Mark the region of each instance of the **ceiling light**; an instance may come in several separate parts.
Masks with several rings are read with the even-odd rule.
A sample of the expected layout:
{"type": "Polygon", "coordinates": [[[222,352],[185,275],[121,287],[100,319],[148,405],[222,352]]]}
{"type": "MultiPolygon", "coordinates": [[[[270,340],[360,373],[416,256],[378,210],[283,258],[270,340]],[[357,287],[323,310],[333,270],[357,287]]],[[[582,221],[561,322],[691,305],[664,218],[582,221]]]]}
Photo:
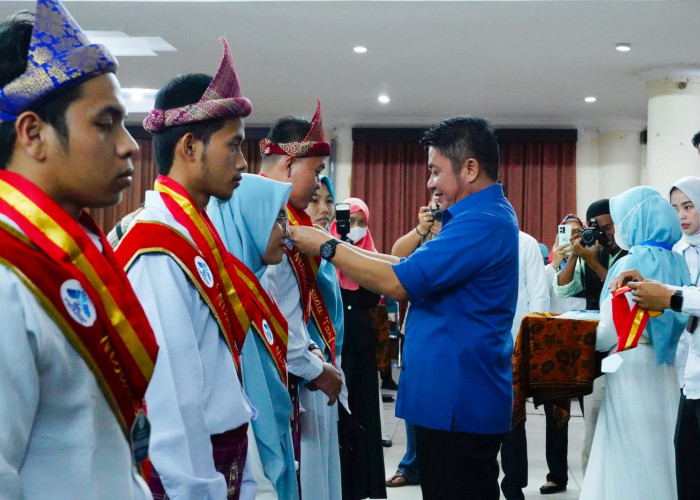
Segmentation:
{"type": "Polygon", "coordinates": [[[585,97],[585,99],[584,99],[586,103],[593,103],[597,101],[597,98],[593,96],[587,96],[589,97],[585,97]]]}
{"type": "Polygon", "coordinates": [[[363,46],[355,46],[353,50],[354,50],[354,52],[359,54],[363,54],[367,52],[367,47],[363,46]]]}
{"type": "Polygon", "coordinates": [[[154,107],[155,97],[158,89],[140,88],[121,88],[121,95],[124,100],[128,113],[147,113],[154,107]]]}
{"type": "Polygon", "coordinates": [[[631,44],[627,43],[620,43],[616,44],[616,50],[620,52],[629,52],[631,49],[631,44]]]}
{"type": "Polygon", "coordinates": [[[387,104],[390,102],[390,98],[386,95],[383,94],[377,97],[378,101],[383,104],[387,104]]]}
{"type": "Polygon", "coordinates": [[[171,51],[176,51],[176,49],[161,37],[132,37],[123,32],[117,31],[85,31],[86,35],[91,43],[105,45],[114,56],[157,56],[156,52],[171,51]]]}

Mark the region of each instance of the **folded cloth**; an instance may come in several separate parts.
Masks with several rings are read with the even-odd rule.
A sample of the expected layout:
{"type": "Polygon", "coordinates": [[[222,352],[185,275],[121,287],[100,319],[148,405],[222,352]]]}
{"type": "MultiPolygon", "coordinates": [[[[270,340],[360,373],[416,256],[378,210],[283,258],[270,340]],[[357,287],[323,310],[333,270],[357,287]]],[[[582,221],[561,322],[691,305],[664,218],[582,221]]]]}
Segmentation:
{"type": "Polygon", "coordinates": [[[561,413],[561,420],[568,420],[568,409],[564,400],[592,393],[593,379],[599,375],[599,359],[595,348],[596,330],[598,321],[562,319],[551,313],[534,313],[523,317],[513,354],[513,371],[514,403],[512,428],[525,420],[525,399],[532,396],[536,406],[546,402],[552,402],[567,414],[561,413]]]}

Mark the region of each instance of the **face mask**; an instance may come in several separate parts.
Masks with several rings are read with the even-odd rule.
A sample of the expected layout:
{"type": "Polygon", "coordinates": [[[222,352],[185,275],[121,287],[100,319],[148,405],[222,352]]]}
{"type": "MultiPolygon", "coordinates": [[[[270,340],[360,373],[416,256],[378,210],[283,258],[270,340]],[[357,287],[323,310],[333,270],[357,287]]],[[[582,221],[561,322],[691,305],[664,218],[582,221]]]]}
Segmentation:
{"type": "Polygon", "coordinates": [[[621,233],[619,226],[615,225],[615,232],[614,237],[615,241],[620,249],[627,251],[629,251],[629,247],[624,239],[624,238],[621,233]]]}
{"type": "Polygon", "coordinates": [[[348,238],[355,244],[365,237],[367,231],[367,227],[359,227],[355,226],[350,229],[348,233],[348,238]]]}

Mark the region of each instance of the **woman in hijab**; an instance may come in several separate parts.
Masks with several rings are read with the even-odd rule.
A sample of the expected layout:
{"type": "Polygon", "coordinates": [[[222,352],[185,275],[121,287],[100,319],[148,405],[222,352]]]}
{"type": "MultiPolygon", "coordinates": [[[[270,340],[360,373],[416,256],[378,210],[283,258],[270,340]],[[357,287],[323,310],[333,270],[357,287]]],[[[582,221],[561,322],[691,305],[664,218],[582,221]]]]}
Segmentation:
{"type": "MultiPolygon", "coordinates": [[[[364,498],[386,498],[380,416],[379,392],[376,359],[377,334],[371,322],[370,309],[378,304],[380,296],[361,287],[338,270],[344,313],[345,336],[342,348],[342,368],[346,378],[350,415],[344,409],[340,410],[341,469],[344,500],[356,500],[364,498]]],[[[369,210],[365,203],[357,198],[348,198],[344,202],[350,204],[350,230],[348,238],[354,246],[372,252],[377,252],[369,228],[369,210]]],[[[330,230],[332,235],[339,237],[334,220],[330,230]]]]}
{"type": "Polygon", "coordinates": [[[683,177],[675,183],[670,192],[670,200],[671,204],[678,214],[683,235],[681,240],[674,246],[674,250],[684,256],[690,272],[690,279],[693,286],[698,286],[700,279],[700,219],[697,209],[700,198],[700,177],[683,177]]]}
{"type": "MultiPolygon", "coordinates": [[[[677,345],[685,324],[685,316],[667,309],[663,314],[648,319],[637,346],[608,356],[605,361],[606,391],[598,419],[587,469],[580,498],[598,500],[628,498],[677,499],[673,440],[678,406],[678,384],[674,362],[677,345]]],[[[673,207],[650,187],[635,187],[610,200],[610,211],[615,227],[615,238],[621,249],[629,249],[629,253],[611,268],[601,296],[601,319],[597,331],[596,350],[615,353],[619,335],[626,337],[631,333],[630,325],[623,326],[626,306],[634,307],[628,293],[614,300],[625,301],[613,309],[612,297],[607,287],[608,282],[623,271],[636,269],[646,278],[680,286],[689,284],[688,269],[682,256],[672,251],[672,247],[681,237],[681,227],[673,207]]]]}
{"type": "MultiPolygon", "coordinates": [[[[292,405],[286,383],[286,365],[275,360],[272,353],[276,343],[285,343],[286,339],[276,338],[269,327],[258,331],[252,328],[246,337],[241,356],[241,361],[245,391],[258,413],[257,418],[253,419],[249,431],[249,458],[252,462],[254,475],[259,487],[256,498],[298,499],[298,490],[290,424],[292,405]]],[[[265,292],[267,285],[263,275],[267,266],[280,263],[283,259],[285,242],[288,232],[288,222],[285,208],[291,189],[291,184],[282,183],[256,175],[243,174],[242,179],[231,200],[224,202],[212,198],[207,209],[209,215],[229,251],[245,264],[256,276],[265,292]]]]}
{"type": "MultiPolygon", "coordinates": [[[[329,500],[334,498],[331,486],[341,484],[341,469],[339,453],[338,426],[338,404],[328,407],[328,397],[320,391],[311,392],[303,390],[300,394],[300,404],[305,410],[301,432],[301,453],[306,455],[305,461],[313,460],[317,464],[300,471],[301,474],[316,474],[315,479],[322,491],[327,491],[329,500]],[[318,448],[320,443],[323,449],[318,448]]],[[[320,265],[316,280],[336,333],[335,350],[335,366],[340,370],[343,335],[343,306],[335,268],[329,261],[322,259],[320,265]]],[[[320,188],[314,195],[306,210],[314,225],[327,229],[333,217],[334,207],[333,202],[334,198],[333,185],[328,177],[322,175],[320,188]]],[[[330,349],[326,344],[314,321],[309,321],[307,327],[311,340],[318,348],[313,351],[326,362],[333,363],[330,349]]],[[[347,405],[347,389],[343,388],[339,399],[341,403],[347,405]]]]}

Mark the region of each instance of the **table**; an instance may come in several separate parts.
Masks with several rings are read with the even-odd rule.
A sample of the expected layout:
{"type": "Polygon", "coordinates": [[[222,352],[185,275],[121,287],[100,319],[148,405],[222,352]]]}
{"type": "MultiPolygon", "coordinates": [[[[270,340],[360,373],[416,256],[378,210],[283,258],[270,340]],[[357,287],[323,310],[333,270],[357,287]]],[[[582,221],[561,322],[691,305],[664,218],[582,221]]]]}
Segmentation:
{"type": "Polygon", "coordinates": [[[600,373],[599,369],[600,363],[595,347],[597,320],[579,320],[558,318],[554,313],[534,313],[525,316],[522,321],[513,356],[513,373],[514,403],[512,428],[525,420],[525,399],[532,396],[536,406],[546,402],[568,401],[572,398],[592,393],[593,381],[600,373]]]}

